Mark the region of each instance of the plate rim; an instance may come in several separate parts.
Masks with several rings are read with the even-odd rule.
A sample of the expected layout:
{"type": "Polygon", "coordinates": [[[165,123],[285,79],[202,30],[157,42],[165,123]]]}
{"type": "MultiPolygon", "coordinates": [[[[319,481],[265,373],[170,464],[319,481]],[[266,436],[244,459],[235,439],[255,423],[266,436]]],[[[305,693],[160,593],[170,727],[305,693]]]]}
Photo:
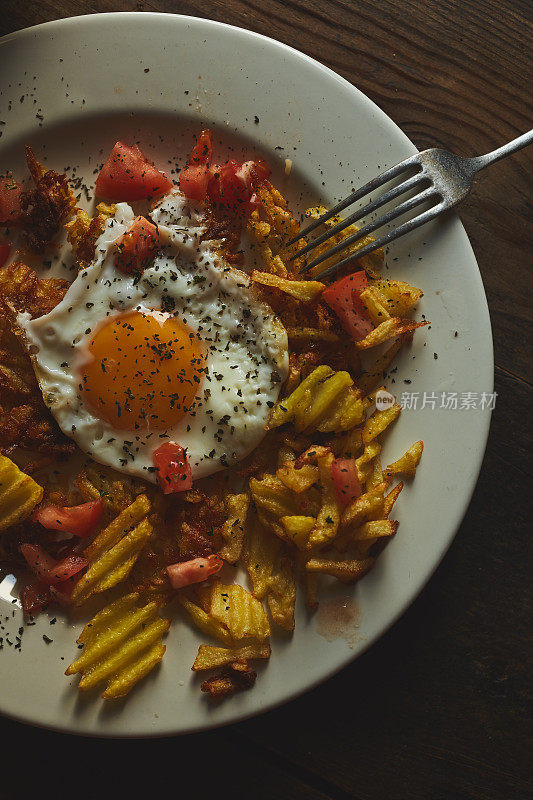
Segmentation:
{"type": "MultiPolygon", "coordinates": [[[[258,708],[235,712],[231,718],[190,725],[179,730],[166,727],[160,730],[129,734],[103,730],[93,731],[76,729],[67,725],[56,725],[37,721],[27,714],[7,712],[0,707],[0,716],[45,730],[90,738],[115,739],[140,739],[187,735],[198,732],[204,732],[239,723],[285,705],[311,691],[332,678],[362,655],[391,629],[416,600],[432,578],[454,540],[470,506],[483,464],[489,436],[492,414],[491,410],[484,418],[485,424],[479,439],[477,462],[472,474],[471,485],[466,499],[452,526],[452,532],[441,545],[437,558],[422,580],[418,580],[406,599],[392,614],[385,625],[359,645],[356,652],[349,651],[333,668],[329,668],[321,677],[310,680],[280,699],[267,701],[258,708]]],[[[320,61],[295,48],[269,36],[234,25],[202,17],[165,12],[135,11],[115,11],[66,17],[37,24],[0,36],[0,48],[7,43],[43,33],[47,34],[74,25],[96,25],[103,20],[118,19],[158,20],[164,17],[176,24],[203,25],[229,30],[240,36],[255,38],[269,46],[274,46],[296,58],[325,73],[345,89],[353,93],[372,108],[380,123],[392,128],[414,152],[418,152],[416,146],[393,119],[356,86],[320,61]]],[[[488,379],[487,389],[492,393],[494,386],[494,347],[492,327],[486,294],[480,269],[468,235],[458,215],[454,211],[451,216],[458,222],[465,237],[465,244],[475,265],[483,296],[483,313],[487,323],[487,331],[490,337],[487,367],[488,379]]]]}

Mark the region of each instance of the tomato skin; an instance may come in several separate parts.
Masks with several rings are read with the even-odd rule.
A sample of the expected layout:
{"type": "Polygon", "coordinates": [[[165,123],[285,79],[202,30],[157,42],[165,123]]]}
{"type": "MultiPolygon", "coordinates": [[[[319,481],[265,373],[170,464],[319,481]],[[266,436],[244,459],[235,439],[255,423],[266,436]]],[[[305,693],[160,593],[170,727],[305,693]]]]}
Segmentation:
{"type": "Polygon", "coordinates": [[[132,148],[118,140],[101,170],[96,181],[95,191],[97,196],[117,202],[156,198],[168,192],[173,186],[172,182],[150,162],[136,144],[132,148]]]}
{"type": "Polygon", "coordinates": [[[211,555],[206,558],[196,558],[191,560],[170,565],[166,569],[171,584],[174,589],[179,589],[193,584],[202,582],[212,575],[219,572],[223,564],[222,559],[217,555],[211,555]]]}
{"type": "Polygon", "coordinates": [[[212,157],[212,138],[210,130],[204,129],[200,134],[190,156],[188,166],[181,171],[179,179],[181,190],[186,197],[193,200],[202,201],[206,198],[209,179],[209,169],[212,157]]]}
{"type": "Polygon", "coordinates": [[[11,251],[11,246],[8,244],[0,244],[0,268],[4,266],[8,259],[11,251]]]}
{"type": "Polygon", "coordinates": [[[23,543],[19,547],[20,551],[24,557],[29,567],[38,577],[41,582],[45,584],[50,584],[61,583],[69,579],[87,566],[88,562],[86,558],[77,554],[70,554],[58,561],[51,556],[38,544],[23,543]]]}
{"type": "Polygon", "coordinates": [[[116,244],[118,252],[115,261],[117,267],[123,274],[139,275],[149,264],[154,257],[159,247],[159,232],[157,227],[142,216],[138,216],[116,244]]]}
{"type": "Polygon", "coordinates": [[[19,219],[21,211],[20,201],[20,197],[22,190],[21,184],[9,175],[0,177],[0,225],[16,225],[19,219]]]}
{"type": "Polygon", "coordinates": [[[357,471],[356,463],[356,459],[335,459],[332,464],[332,471],[337,498],[340,504],[345,506],[362,494],[362,490],[357,471]]]}
{"type": "Polygon", "coordinates": [[[88,565],[88,560],[84,557],[78,554],[70,554],[59,561],[50,569],[46,579],[52,584],[65,582],[70,579],[88,565]]]}
{"type": "Polygon", "coordinates": [[[27,616],[40,611],[49,603],[51,599],[50,586],[38,580],[33,580],[27,582],[20,592],[20,599],[22,606],[23,613],[27,616]]]}
{"type": "Polygon", "coordinates": [[[367,315],[364,304],[360,297],[360,292],[369,286],[365,271],[360,271],[336,281],[323,290],[321,297],[337,315],[345,331],[356,341],[361,340],[375,328],[367,315]]]}
{"type": "Polygon", "coordinates": [[[192,488],[193,484],[192,471],[185,452],[181,446],[173,442],[166,442],[153,452],[153,461],[156,468],[158,482],[164,494],[167,494],[184,491],[192,488]]]}
{"type": "Polygon", "coordinates": [[[96,526],[100,520],[103,510],[103,498],[71,507],[60,507],[52,505],[42,506],[33,513],[33,520],[39,523],[49,530],[56,530],[72,534],[81,538],[87,536],[96,526]]]}
{"type": "Polygon", "coordinates": [[[201,164],[209,166],[211,164],[212,154],[212,135],[210,129],[203,129],[199,135],[196,143],[191,153],[189,161],[189,165],[196,165],[201,164]]]}

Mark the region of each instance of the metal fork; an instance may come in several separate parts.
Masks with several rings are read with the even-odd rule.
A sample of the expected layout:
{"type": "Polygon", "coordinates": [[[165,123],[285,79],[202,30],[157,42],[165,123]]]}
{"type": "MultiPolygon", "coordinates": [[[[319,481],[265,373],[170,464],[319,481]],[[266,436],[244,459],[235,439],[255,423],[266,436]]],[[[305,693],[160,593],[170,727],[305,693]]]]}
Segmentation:
{"type": "Polygon", "coordinates": [[[457,156],[445,150],[433,148],[417,153],[379,175],[357,190],[311,224],[287,244],[292,245],[355,202],[392,180],[414,170],[414,174],[334,226],[295,253],[290,260],[301,257],[349,226],[411,190],[419,190],[417,194],[406,200],[346,238],[303,267],[299,273],[307,272],[343,250],[423,203],[432,203],[430,208],[357,250],[349,256],[319,273],[321,278],[327,276],[354,259],[362,257],[412,231],[458,204],[470,192],[475,174],[487,166],[533,143],[533,129],[507,144],[485,155],[469,158],[457,156]]]}

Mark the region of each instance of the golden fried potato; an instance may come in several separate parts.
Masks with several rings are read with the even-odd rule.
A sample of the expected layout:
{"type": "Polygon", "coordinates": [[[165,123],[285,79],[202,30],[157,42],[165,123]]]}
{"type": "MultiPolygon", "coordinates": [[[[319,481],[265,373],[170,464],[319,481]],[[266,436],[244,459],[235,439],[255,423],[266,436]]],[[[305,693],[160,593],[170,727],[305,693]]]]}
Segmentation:
{"type": "Polygon", "coordinates": [[[366,558],[362,560],[355,560],[339,561],[326,558],[320,558],[316,557],[309,560],[306,564],[306,569],[308,572],[325,574],[330,575],[345,583],[351,583],[355,582],[366,575],[373,566],[375,562],[375,558],[366,558]]]}
{"type": "Polygon", "coordinates": [[[43,488],[28,475],[21,471],[15,463],[8,458],[0,454],[0,533],[26,518],[41,500],[43,495],[43,488]]]}
{"type": "Polygon", "coordinates": [[[285,293],[302,302],[309,302],[315,299],[322,291],[326,287],[322,282],[304,280],[300,281],[296,280],[289,280],[270,273],[265,273],[255,270],[250,274],[253,281],[262,285],[276,288],[285,293]]]}
{"type": "Polygon", "coordinates": [[[170,626],[170,620],[160,618],[157,613],[158,607],[156,603],[150,603],[141,608],[137,604],[140,595],[133,593],[119,599],[102,610],[85,626],[78,640],[84,647],[81,656],[68,667],[65,674],[70,675],[80,672],[82,676],[78,685],[79,690],[86,691],[106,679],[107,687],[102,696],[106,699],[122,697],[160,662],[165,651],[161,639],[170,626]]]}
{"type": "Polygon", "coordinates": [[[268,643],[255,642],[240,647],[224,648],[206,645],[200,645],[196,659],[192,667],[192,671],[200,671],[226,665],[238,659],[252,660],[255,659],[268,659],[271,654],[271,649],[268,643]]]}
{"type": "Polygon", "coordinates": [[[236,563],[240,557],[244,540],[246,520],[250,501],[248,494],[227,495],[225,502],[228,517],[222,528],[222,535],[224,540],[224,544],[218,554],[225,560],[232,564],[236,563]]]}
{"type": "Polygon", "coordinates": [[[247,638],[255,638],[262,642],[270,637],[270,627],[267,615],[262,603],[239,584],[226,585],[216,581],[211,588],[210,615],[226,627],[235,641],[247,638]]]}
{"type": "Polygon", "coordinates": [[[422,455],[424,445],[422,441],[416,441],[401,457],[401,458],[389,465],[386,470],[389,475],[403,475],[408,478],[413,478],[422,455]]]}

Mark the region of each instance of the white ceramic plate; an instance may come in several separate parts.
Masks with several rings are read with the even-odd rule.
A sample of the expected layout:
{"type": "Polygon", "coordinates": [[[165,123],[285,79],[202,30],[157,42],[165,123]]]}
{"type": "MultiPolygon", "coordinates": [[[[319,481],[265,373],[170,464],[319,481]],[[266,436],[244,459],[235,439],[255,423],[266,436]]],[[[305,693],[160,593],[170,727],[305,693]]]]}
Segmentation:
{"type": "MultiPolygon", "coordinates": [[[[271,662],[261,671],[255,689],[240,694],[216,708],[210,708],[190,670],[199,639],[186,622],[177,618],[167,639],[167,652],[161,666],[123,701],[105,704],[98,696],[78,697],[75,680],[62,674],[75,655],[78,625],[44,615],[23,633],[21,651],[5,644],[6,635],[14,642],[23,619],[18,607],[0,599],[0,617],[4,646],[0,653],[0,708],[3,713],[34,724],[72,732],[106,736],[152,736],[210,728],[265,711],[318,684],[358,656],[388,628],[416,597],[448,548],[468,506],[480,468],[489,427],[489,410],[440,410],[440,392],[492,392],[493,367],[491,330],[482,282],[468,239],[458,219],[451,217],[412,236],[387,256],[391,274],[425,290],[420,310],[432,325],[417,332],[413,347],[401,358],[392,391],[438,394],[437,408],[405,411],[386,443],[385,459],[396,459],[414,440],[423,439],[426,449],[415,481],[404,490],[394,515],[400,520],[399,532],[380,558],[376,567],[357,587],[337,589],[314,618],[299,607],[295,635],[275,637],[271,662]]],[[[9,167],[23,173],[23,145],[29,142],[54,168],[74,167],[87,181],[117,138],[137,139],[163,169],[190,149],[193,134],[206,124],[214,128],[226,147],[234,146],[243,153],[262,152],[275,167],[275,179],[296,203],[303,194],[321,196],[326,205],[346,195],[352,181],[356,186],[415,151],[413,144],[381,110],[350,84],[320,64],[282,44],[247,31],[199,19],[169,15],[134,13],[86,16],[50,23],[9,35],[0,40],[0,154],[0,172],[9,167]],[[282,176],[285,156],[294,160],[291,178],[282,176]]]]}

